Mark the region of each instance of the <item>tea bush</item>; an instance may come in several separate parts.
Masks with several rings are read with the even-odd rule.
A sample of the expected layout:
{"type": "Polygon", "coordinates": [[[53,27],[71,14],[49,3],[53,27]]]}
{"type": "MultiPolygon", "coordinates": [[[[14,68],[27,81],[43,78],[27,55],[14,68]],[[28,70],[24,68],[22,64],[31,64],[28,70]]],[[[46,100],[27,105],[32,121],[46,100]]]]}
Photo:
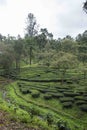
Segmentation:
{"type": "Polygon", "coordinates": [[[86,102],[82,100],[78,100],[77,102],[76,100],[76,105],[79,105],[86,104],[86,102]]]}
{"type": "Polygon", "coordinates": [[[64,103],[62,102],[72,102],[73,103],[74,102],[74,98],[68,97],[64,97],[59,99],[60,101],[60,102],[64,103]]]}
{"type": "Polygon", "coordinates": [[[80,110],[85,111],[83,112],[87,112],[87,104],[83,104],[79,106],[80,110]]]}
{"type": "Polygon", "coordinates": [[[52,97],[55,98],[59,98],[65,96],[61,93],[52,93],[52,97]]]}
{"type": "Polygon", "coordinates": [[[64,102],[63,103],[62,102],[63,108],[71,108],[73,104],[71,103],[73,102],[64,102]]]}
{"type": "Polygon", "coordinates": [[[37,98],[41,95],[40,94],[37,90],[36,92],[34,92],[31,94],[33,98],[37,98]]]}
{"type": "Polygon", "coordinates": [[[52,95],[48,94],[45,94],[44,97],[44,99],[48,100],[52,99],[52,95]]]}

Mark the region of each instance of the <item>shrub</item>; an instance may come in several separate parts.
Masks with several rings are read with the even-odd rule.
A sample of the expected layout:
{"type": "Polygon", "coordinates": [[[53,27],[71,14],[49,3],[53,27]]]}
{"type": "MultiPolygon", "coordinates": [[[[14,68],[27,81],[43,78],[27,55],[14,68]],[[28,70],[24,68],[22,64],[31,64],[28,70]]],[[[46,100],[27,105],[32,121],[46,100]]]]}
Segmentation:
{"type": "Polygon", "coordinates": [[[26,84],[22,82],[17,82],[17,84],[20,88],[21,87],[26,84]]]}
{"type": "Polygon", "coordinates": [[[77,93],[71,92],[64,92],[65,97],[66,96],[73,97],[79,95],[77,93]]]}
{"type": "Polygon", "coordinates": [[[22,87],[22,84],[18,83],[18,86],[21,87],[22,87]]]}
{"type": "Polygon", "coordinates": [[[9,120],[15,122],[18,121],[18,117],[14,114],[15,115],[10,115],[9,119],[11,119],[9,120]]]}
{"type": "Polygon", "coordinates": [[[47,73],[51,72],[51,70],[46,70],[43,72],[47,73]]]}
{"type": "Polygon", "coordinates": [[[63,94],[61,93],[52,93],[52,97],[54,98],[58,98],[63,97],[63,94]]]}
{"type": "Polygon", "coordinates": [[[80,94],[83,95],[85,94],[85,91],[79,91],[80,94]]]}
{"type": "Polygon", "coordinates": [[[28,123],[29,122],[29,118],[28,117],[23,115],[21,119],[19,120],[23,123],[28,123]]]}
{"type": "Polygon", "coordinates": [[[48,100],[52,99],[52,95],[48,94],[45,94],[44,97],[44,99],[48,100]]]}
{"type": "Polygon", "coordinates": [[[25,106],[21,105],[19,105],[20,108],[24,110],[25,108],[25,106]]]}
{"type": "Polygon", "coordinates": [[[39,77],[42,75],[38,74],[35,76],[39,77]]]}
{"type": "Polygon", "coordinates": [[[40,89],[40,92],[45,93],[49,92],[48,91],[47,89],[40,89]]]}
{"type": "Polygon", "coordinates": [[[20,91],[21,89],[22,94],[27,94],[32,92],[30,90],[25,88],[21,88],[20,91]]]}
{"type": "Polygon", "coordinates": [[[22,94],[27,94],[27,90],[25,89],[21,89],[22,94]]]}
{"type": "Polygon", "coordinates": [[[62,103],[63,107],[64,108],[71,108],[72,106],[72,102],[64,102],[62,103]]]}
{"type": "Polygon", "coordinates": [[[67,90],[65,89],[58,89],[59,92],[65,92],[67,90]]]}
{"type": "Polygon", "coordinates": [[[83,97],[87,97],[87,93],[82,94],[85,96],[83,97]]]}
{"type": "Polygon", "coordinates": [[[55,86],[56,89],[61,89],[61,87],[59,86],[55,86]]]}
{"type": "Polygon", "coordinates": [[[48,113],[46,117],[46,119],[49,127],[50,124],[51,126],[53,122],[53,118],[52,114],[48,113]]]}
{"type": "Polygon", "coordinates": [[[73,84],[73,81],[68,81],[65,83],[69,84],[73,84]]]}
{"type": "Polygon", "coordinates": [[[65,102],[74,102],[74,99],[70,97],[64,97],[59,99],[61,103],[62,101],[62,103],[65,102]]]}
{"type": "Polygon", "coordinates": [[[27,95],[29,93],[32,93],[31,90],[28,89],[27,91],[27,95]]]}
{"type": "Polygon", "coordinates": [[[32,119],[35,115],[39,115],[39,110],[37,109],[33,106],[31,107],[30,107],[28,111],[29,111],[31,117],[32,119]]]}
{"type": "Polygon", "coordinates": [[[84,99],[87,103],[87,96],[85,96],[84,99]]]}
{"type": "Polygon", "coordinates": [[[75,100],[83,100],[83,96],[75,96],[75,98],[74,96],[75,100]]]}
{"type": "Polygon", "coordinates": [[[56,124],[58,128],[58,130],[70,130],[69,126],[68,128],[67,122],[60,120],[56,123],[56,124]]]}
{"type": "Polygon", "coordinates": [[[77,102],[76,100],[76,105],[81,105],[86,103],[86,102],[82,100],[78,100],[77,102]]]}
{"type": "Polygon", "coordinates": [[[33,98],[37,98],[41,95],[40,94],[37,90],[37,92],[34,92],[31,94],[33,98]]]}
{"type": "Polygon", "coordinates": [[[85,111],[83,112],[87,112],[87,104],[83,104],[79,106],[80,110],[85,111]]]}

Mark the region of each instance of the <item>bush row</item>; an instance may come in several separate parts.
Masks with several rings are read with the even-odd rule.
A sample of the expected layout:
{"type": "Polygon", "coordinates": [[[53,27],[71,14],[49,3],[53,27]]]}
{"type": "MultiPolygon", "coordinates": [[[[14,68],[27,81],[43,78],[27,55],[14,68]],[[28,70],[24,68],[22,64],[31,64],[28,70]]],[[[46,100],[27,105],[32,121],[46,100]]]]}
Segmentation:
{"type": "Polygon", "coordinates": [[[45,100],[48,100],[52,99],[52,95],[48,94],[45,94],[44,97],[45,100]]]}
{"type": "Polygon", "coordinates": [[[80,95],[78,93],[70,92],[63,92],[65,96],[70,97],[74,97],[80,95]]]}
{"type": "Polygon", "coordinates": [[[40,94],[37,90],[37,92],[34,92],[30,95],[34,98],[38,98],[40,95],[40,94]]]}
{"type": "Polygon", "coordinates": [[[59,98],[59,99],[61,103],[65,102],[69,102],[73,103],[74,102],[74,98],[68,97],[61,97],[63,98],[59,98]]]}
{"type": "Polygon", "coordinates": [[[64,109],[65,108],[71,108],[73,106],[72,102],[68,101],[70,102],[66,101],[68,102],[63,102],[62,104],[64,109]]]}
{"type": "Polygon", "coordinates": [[[31,90],[25,88],[21,88],[20,90],[22,93],[23,94],[27,94],[31,93],[31,90]]]}
{"type": "Polygon", "coordinates": [[[83,104],[79,106],[80,110],[86,112],[87,112],[87,104],[83,104]]]}

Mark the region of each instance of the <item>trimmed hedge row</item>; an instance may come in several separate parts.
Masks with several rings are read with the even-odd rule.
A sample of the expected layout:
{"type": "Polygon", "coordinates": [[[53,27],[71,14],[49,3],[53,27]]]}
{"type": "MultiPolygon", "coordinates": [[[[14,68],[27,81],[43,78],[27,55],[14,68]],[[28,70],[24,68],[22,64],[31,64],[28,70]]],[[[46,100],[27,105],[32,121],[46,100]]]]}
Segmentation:
{"type": "Polygon", "coordinates": [[[67,87],[55,86],[54,88],[50,86],[45,85],[43,86],[42,84],[41,88],[39,84],[39,86],[29,86],[28,84],[21,82],[16,83],[18,84],[19,88],[22,93],[23,94],[27,94],[31,93],[31,96],[34,98],[38,98],[40,96],[40,92],[44,94],[43,97],[45,100],[52,100],[50,99],[55,98],[59,99],[59,100],[62,104],[63,108],[71,108],[73,105],[73,103],[79,107],[81,111],[83,111],[87,112],[87,95],[86,91],[85,93],[77,91],[75,94],[74,90],[73,92],[71,88],[67,87]],[[33,91],[32,93],[31,89],[38,90],[34,92],[33,91]]]}
{"type": "Polygon", "coordinates": [[[67,90],[65,89],[59,89],[56,91],[61,92],[65,92],[67,90]]]}
{"type": "Polygon", "coordinates": [[[72,102],[64,102],[62,103],[63,107],[64,108],[71,108],[73,106],[72,102]]]}
{"type": "Polygon", "coordinates": [[[52,95],[48,94],[45,94],[44,97],[45,100],[48,100],[52,99],[52,95]]]}
{"type": "Polygon", "coordinates": [[[75,100],[84,100],[83,96],[75,96],[75,98],[74,96],[75,100]]]}
{"type": "Polygon", "coordinates": [[[22,93],[23,94],[28,94],[32,92],[30,90],[25,88],[21,88],[20,90],[22,93]]]}
{"type": "Polygon", "coordinates": [[[38,98],[40,95],[40,93],[38,92],[34,92],[30,95],[34,98],[38,98]]]}
{"type": "Polygon", "coordinates": [[[59,98],[65,96],[61,93],[52,93],[52,97],[55,98],[59,98]]]}
{"type": "Polygon", "coordinates": [[[74,97],[80,95],[78,93],[70,92],[63,92],[65,96],[70,97],[74,97]]]}
{"type": "Polygon", "coordinates": [[[71,90],[69,89],[71,88],[67,87],[55,86],[55,87],[57,90],[60,89],[71,90]]]}
{"type": "Polygon", "coordinates": [[[86,112],[87,112],[87,104],[83,104],[79,106],[80,110],[86,112]]]}
{"type": "Polygon", "coordinates": [[[59,99],[61,103],[66,102],[72,102],[73,104],[74,100],[74,99],[70,97],[62,97],[64,98],[59,98],[59,99]]]}
{"type": "Polygon", "coordinates": [[[79,100],[74,103],[77,105],[87,104],[86,102],[82,100],[79,100]]]}

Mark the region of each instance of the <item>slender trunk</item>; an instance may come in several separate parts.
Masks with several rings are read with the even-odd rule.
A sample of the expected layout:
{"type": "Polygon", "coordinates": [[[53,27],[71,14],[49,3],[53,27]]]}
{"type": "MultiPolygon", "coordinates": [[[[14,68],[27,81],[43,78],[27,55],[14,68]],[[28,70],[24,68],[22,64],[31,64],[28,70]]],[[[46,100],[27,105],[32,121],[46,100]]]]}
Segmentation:
{"type": "Polygon", "coordinates": [[[20,70],[20,60],[18,59],[16,59],[16,69],[19,70],[20,70]]]}
{"type": "Polygon", "coordinates": [[[32,47],[30,47],[30,54],[29,52],[30,58],[30,66],[32,62],[32,47]]]}

